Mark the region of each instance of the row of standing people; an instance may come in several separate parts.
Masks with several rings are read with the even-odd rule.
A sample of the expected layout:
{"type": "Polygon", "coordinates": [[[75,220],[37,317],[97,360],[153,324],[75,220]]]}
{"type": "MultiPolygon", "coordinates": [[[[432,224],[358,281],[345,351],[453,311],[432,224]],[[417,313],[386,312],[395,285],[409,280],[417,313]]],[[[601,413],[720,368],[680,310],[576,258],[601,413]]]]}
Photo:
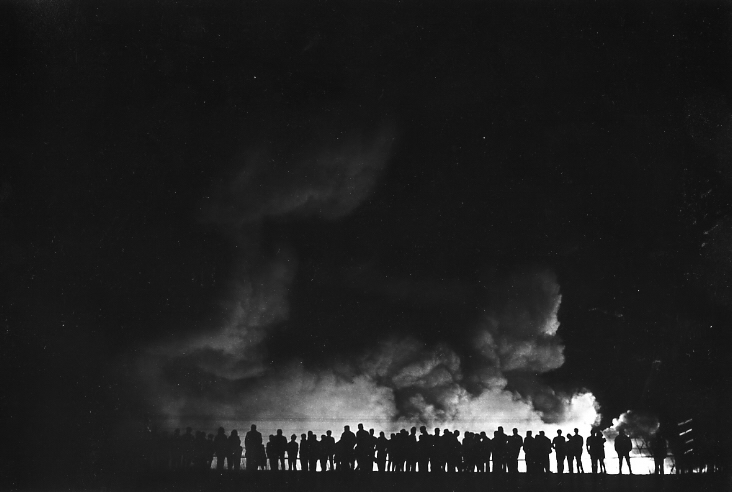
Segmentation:
{"type": "Polygon", "coordinates": [[[373,470],[375,464],[378,471],[412,471],[517,472],[520,452],[524,449],[527,473],[550,473],[549,454],[556,453],[557,473],[563,473],[566,460],[568,472],[573,473],[575,463],[578,473],[584,473],[581,458],[585,446],[591,458],[593,473],[604,472],[604,438],[598,429],[585,442],[577,429],[565,438],[560,429],[552,441],[541,431],[535,438],[529,430],[523,438],[515,428],[511,435],[506,435],[500,426],[490,439],[485,432],[477,433],[467,432],[460,441],[460,431],[436,430],[430,435],[423,425],[418,436],[416,426],[409,431],[403,429],[387,438],[383,432],[376,438],[373,428],[367,432],[360,423],[355,434],[346,425],[339,440],[335,441],[330,430],[318,440],[314,433],[301,434],[299,444],[294,433],[288,442],[280,429],[264,444],[261,435],[253,424],[245,439],[247,469],[297,470],[298,458],[303,471],[328,470],[373,470]]]}
{"type": "MultiPolygon", "coordinates": [[[[190,427],[182,436],[177,428],[171,439],[159,441],[167,443],[166,449],[158,449],[158,466],[175,468],[188,467],[211,468],[215,456],[217,469],[240,469],[243,455],[248,470],[297,470],[300,460],[300,470],[309,471],[324,470],[373,470],[375,464],[379,471],[448,471],[509,473],[518,471],[519,453],[524,449],[527,473],[550,473],[550,453],[555,452],[557,473],[563,473],[566,461],[568,472],[573,473],[575,464],[578,473],[584,473],[581,457],[586,446],[591,459],[593,473],[604,472],[604,438],[599,430],[594,430],[586,443],[576,429],[565,437],[560,429],[552,441],[541,431],[535,438],[529,430],[523,438],[515,428],[511,435],[506,435],[501,426],[493,434],[492,440],[485,432],[478,433],[466,432],[460,441],[460,431],[436,430],[430,435],[423,425],[418,436],[416,427],[393,434],[388,439],[382,431],[377,438],[373,429],[367,432],[360,423],[355,435],[347,425],[337,442],[329,430],[320,439],[313,433],[302,434],[299,443],[294,433],[288,441],[280,429],[265,442],[253,424],[243,444],[235,429],[227,436],[221,427],[216,436],[199,432],[193,433],[190,427]]],[[[628,455],[632,446],[629,438],[622,431],[614,443],[622,464],[624,458],[631,470],[628,455]]]]}
{"type": "Polygon", "coordinates": [[[235,429],[227,436],[223,428],[219,428],[217,435],[210,434],[200,431],[193,432],[192,428],[188,427],[185,433],[181,434],[180,429],[176,429],[170,437],[164,433],[152,432],[144,447],[143,454],[152,469],[180,469],[189,468],[210,469],[216,457],[218,463],[228,462],[233,469],[237,456],[240,463],[243,450],[240,439],[235,429]]]}

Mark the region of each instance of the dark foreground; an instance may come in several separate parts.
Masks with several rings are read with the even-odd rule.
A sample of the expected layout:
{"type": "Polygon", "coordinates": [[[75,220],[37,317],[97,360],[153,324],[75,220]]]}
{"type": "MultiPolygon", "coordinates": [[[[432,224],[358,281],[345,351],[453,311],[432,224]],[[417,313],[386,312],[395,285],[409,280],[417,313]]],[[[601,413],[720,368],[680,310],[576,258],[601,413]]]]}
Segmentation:
{"type": "Polygon", "coordinates": [[[140,476],[133,480],[124,480],[102,487],[107,490],[175,491],[217,491],[268,492],[272,491],[293,492],[304,491],[387,492],[418,491],[422,492],[505,491],[545,492],[550,491],[684,491],[699,492],[732,490],[732,482],[719,475],[669,475],[662,477],[643,475],[639,476],[597,475],[555,475],[534,476],[523,474],[512,476],[498,476],[482,474],[452,474],[428,475],[401,473],[343,473],[335,472],[309,474],[301,472],[264,472],[251,473],[246,472],[194,474],[160,474],[140,476]]]}

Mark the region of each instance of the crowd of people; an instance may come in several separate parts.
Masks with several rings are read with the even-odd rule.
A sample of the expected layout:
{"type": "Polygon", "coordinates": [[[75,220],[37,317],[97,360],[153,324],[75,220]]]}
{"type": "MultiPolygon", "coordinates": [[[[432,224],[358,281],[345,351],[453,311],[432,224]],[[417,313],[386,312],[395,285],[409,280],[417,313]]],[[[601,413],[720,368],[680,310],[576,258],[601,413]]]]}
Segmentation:
{"type": "MultiPolygon", "coordinates": [[[[160,435],[155,438],[149,454],[151,465],[156,468],[187,468],[240,470],[244,457],[247,470],[327,471],[332,470],[359,471],[403,472],[474,472],[517,473],[520,453],[523,449],[526,472],[534,474],[552,473],[550,455],[554,454],[554,472],[585,473],[581,457],[586,449],[590,457],[592,473],[605,473],[605,438],[599,430],[593,429],[586,441],[577,429],[565,436],[560,429],[552,440],[542,430],[535,437],[530,430],[522,437],[515,428],[507,435],[501,426],[490,436],[485,432],[466,432],[461,436],[460,431],[436,428],[432,434],[425,427],[404,429],[387,437],[383,431],[377,437],[373,429],[366,431],[361,423],[354,434],[347,425],[337,442],[329,430],[319,438],[311,430],[299,437],[293,433],[288,440],[281,429],[266,440],[253,424],[242,442],[236,429],[226,435],[224,428],[219,428],[217,435],[194,432],[189,426],[183,435],[177,428],[171,437],[160,435]]],[[[621,474],[624,460],[627,464],[628,472],[632,474],[629,456],[632,446],[630,438],[621,430],[615,441],[615,449],[618,455],[621,474]]]]}

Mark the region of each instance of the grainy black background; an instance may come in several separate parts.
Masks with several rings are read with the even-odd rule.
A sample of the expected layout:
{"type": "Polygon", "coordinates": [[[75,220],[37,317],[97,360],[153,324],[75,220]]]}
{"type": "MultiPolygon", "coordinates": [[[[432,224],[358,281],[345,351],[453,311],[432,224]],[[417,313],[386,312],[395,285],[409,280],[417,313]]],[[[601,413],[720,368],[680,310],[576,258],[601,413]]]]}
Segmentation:
{"type": "MultiPolygon", "coordinates": [[[[1,410],[4,416],[3,467],[12,481],[29,476],[42,462],[54,475],[67,476],[89,457],[90,438],[147,411],[125,360],[163,338],[191,332],[217,316],[217,301],[226,294],[238,257],[237,242],[206,217],[207,201],[252,148],[282,162],[305,149],[317,150],[354,133],[368,140],[386,128],[393,139],[386,164],[354,209],[336,218],[318,210],[263,220],[258,239],[259,254],[269,258],[285,243],[299,261],[290,292],[291,311],[286,326],[267,339],[276,360],[298,356],[316,367],[333,354],[347,354],[392,331],[417,332],[426,341],[450,340],[449,324],[468,322],[480,311],[481,283],[524,268],[554,271],[563,296],[559,317],[567,362],[541,378],[555,388],[587,388],[597,396],[606,420],[639,405],[670,419],[692,414],[709,428],[730,426],[728,333],[732,304],[732,147],[730,6],[725,2],[567,2],[459,2],[451,6],[419,2],[52,2],[5,2],[0,9],[1,56],[0,275],[3,293],[1,410]],[[355,268],[369,289],[394,291],[386,279],[402,279],[400,296],[364,294],[365,288],[347,288],[355,268]],[[403,302],[431,289],[437,298],[457,290],[461,302],[403,302]],[[650,395],[643,396],[654,359],[663,361],[650,395]]],[[[278,173],[265,186],[296,186],[303,176],[278,173]]]]}

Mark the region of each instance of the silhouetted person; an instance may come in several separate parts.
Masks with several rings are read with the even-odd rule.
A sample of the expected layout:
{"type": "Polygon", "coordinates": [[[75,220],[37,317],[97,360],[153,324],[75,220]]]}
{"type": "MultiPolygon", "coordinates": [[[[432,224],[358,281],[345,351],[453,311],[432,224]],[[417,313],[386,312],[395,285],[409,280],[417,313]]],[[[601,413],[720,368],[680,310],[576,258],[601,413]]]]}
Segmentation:
{"type": "Polygon", "coordinates": [[[657,432],[655,436],[652,439],[650,444],[652,455],[653,453],[655,468],[655,474],[660,475],[664,475],[664,465],[667,454],[667,445],[666,440],[660,432],[657,432]]]}
{"type": "Polygon", "coordinates": [[[459,431],[456,430],[452,432],[446,432],[444,436],[445,438],[445,449],[447,454],[446,458],[447,470],[449,472],[456,472],[460,470],[461,466],[461,447],[459,439],[459,431]]]}
{"type": "Polygon", "coordinates": [[[301,434],[300,451],[300,455],[301,471],[309,471],[309,444],[307,440],[307,434],[301,434]]]}
{"type": "Polygon", "coordinates": [[[321,449],[320,443],[317,441],[317,437],[312,431],[308,431],[308,471],[313,472],[317,472],[317,464],[321,449]]]}
{"type": "Polygon", "coordinates": [[[387,446],[388,462],[388,471],[396,471],[396,461],[394,457],[396,446],[397,446],[396,441],[397,441],[395,433],[391,433],[388,442],[387,446]]]}
{"type": "Polygon", "coordinates": [[[487,435],[484,431],[480,433],[481,439],[479,446],[480,466],[480,471],[483,471],[487,473],[491,471],[490,466],[491,461],[493,444],[491,439],[487,435]]]}
{"type": "Polygon", "coordinates": [[[542,430],[535,439],[535,444],[537,451],[536,457],[538,458],[539,470],[542,473],[551,473],[550,468],[550,461],[549,456],[552,451],[552,443],[542,430]]]}
{"type": "Polygon", "coordinates": [[[336,469],[340,471],[347,469],[347,463],[343,451],[344,447],[342,441],[339,439],[335,444],[335,455],[334,457],[336,465],[336,469]]]}
{"type": "Polygon", "coordinates": [[[387,454],[388,442],[383,431],[381,431],[378,438],[376,439],[375,448],[375,459],[377,466],[378,472],[384,472],[385,470],[387,454]]]}
{"type": "Polygon", "coordinates": [[[269,435],[267,444],[266,445],[266,453],[267,459],[269,463],[270,470],[274,471],[278,470],[278,458],[276,449],[275,436],[273,435],[269,435]]]}
{"type": "Polygon", "coordinates": [[[507,438],[508,471],[514,473],[518,473],[518,459],[523,443],[523,438],[518,433],[518,428],[512,428],[512,435],[507,438]]]}
{"type": "Polygon", "coordinates": [[[618,435],[615,439],[615,449],[618,455],[619,465],[619,474],[622,474],[623,462],[624,458],[627,463],[629,473],[632,474],[631,465],[629,459],[629,454],[632,449],[632,443],[629,437],[625,433],[624,429],[620,429],[618,435]]]}
{"type": "Polygon", "coordinates": [[[321,471],[323,472],[327,470],[327,463],[328,461],[326,449],[327,439],[327,435],[323,434],[319,443],[318,459],[320,463],[321,471]]]}
{"type": "Polygon", "coordinates": [[[506,472],[507,442],[507,436],[503,433],[503,428],[499,426],[498,430],[494,431],[493,446],[493,473],[502,473],[506,472]]]}
{"type": "Polygon", "coordinates": [[[422,429],[425,429],[419,436],[416,449],[416,457],[418,465],[418,470],[420,473],[428,471],[429,466],[430,444],[431,437],[426,433],[426,429],[423,425],[422,429]]]}
{"type": "Polygon", "coordinates": [[[442,438],[440,434],[440,427],[435,428],[435,432],[432,436],[432,456],[430,459],[430,468],[433,472],[437,472],[444,471],[442,461],[442,446],[440,442],[442,438]]]}
{"type": "Polygon", "coordinates": [[[264,442],[258,446],[258,450],[256,454],[256,458],[257,468],[255,469],[262,470],[268,470],[267,460],[267,456],[264,442]]]}
{"type": "Polygon", "coordinates": [[[591,432],[592,435],[586,440],[586,446],[591,458],[592,473],[594,474],[598,472],[605,473],[604,460],[605,456],[604,449],[604,444],[606,440],[598,429],[593,429],[591,432]]]}
{"type": "Polygon", "coordinates": [[[346,464],[346,469],[350,470],[354,470],[354,463],[355,459],[354,452],[354,448],[356,444],[356,436],[350,430],[350,426],[346,425],[342,434],[340,438],[342,449],[343,457],[346,464]]]}
{"type": "Polygon", "coordinates": [[[392,447],[394,462],[396,466],[396,471],[404,472],[404,467],[407,461],[407,443],[409,436],[406,429],[403,429],[394,437],[392,447]]]}
{"type": "Polygon", "coordinates": [[[295,471],[297,468],[297,459],[299,447],[297,441],[296,442],[297,436],[293,434],[289,443],[288,443],[286,448],[289,468],[290,471],[295,471]]]}
{"type": "Polygon", "coordinates": [[[222,471],[224,470],[225,461],[228,457],[229,453],[228,440],[223,427],[220,427],[214,441],[215,454],[217,462],[217,470],[222,471]]]}
{"type": "Polygon", "coordinates": [[[599,466],[599,453],[598,444],[597,433],[596,429],[591,429],[590,436],[586,439],[585,445],[591,460],[591,470],[593,474],[597,474],[599,466]]]}
{"type": "Polygon", "coordinates": [[[572,438],[571,432],[567,432],[565,439],[565,447],[564,445],[565,453],[565,459],[567,463],[569,473],[573,473],[573,465],[572,460],[570,456],[571,436],[572,438]]]}
{"type": "Polygon", "coordinates": [[[206,437],[205,432],[196,431],[193,445],[193,459],[194,467],[199,470],[204,470],[206,463],[205,453],[206,441],[206,437]]]}
{"type": "Polygon", "coordinates": [[[525,457],[526,471],[528,473],[533,474],[537,472],[537,467],[536,450],[535,439],[532,434],[532,431],[527,431],[524,440],[523,445],[525,457]]]}
{"type": "Polygon", "coordinates": [[[212,434],[208,434],[206,442],[205,452],[206,460],[206,470],[211,469],[212,464],[215,453],[215,446],[214,442],[215,436],[212,434]]]}
{"type": "Polygon", "coordinates": [[[375,431],[373,428],[369,430],[369,444],[367,450],[367,456],[366,458],[368,462],[368,471],[373,471],[373,466],[375,459],[375,448],[377,440],[375,435],[375,431]]]}
{"type": "Polygon", "coordinates": [[[241,441],[238,435],[237,430],[232,430],[228,439],[229,454],[228,463],[228,467],[230,471],[232,469],[239,470],[240,468],[242,452],[241,441]]]}
{"type": "Polygon", "coordinates": [[[286,438],[283,433],[282,429],[278,429],[276,435],[274,439],[275,446],[275,450],[279,464],[278,468],[284,471],[285,469],[285,458],[287,446],[288,443],[286,438]]]}
{"type": "Polygon", "coordinates": [[[329,464],[330,470],[334,470],[335,441],[335,440],[332,436],[332,431],[327,429],[324,447],[327,459],[329,464]]]}
{"type": "Polygon", "coordinates": [[[557,429],[557,435],[552,441],[552,446],[555,451],[556,455],[557,469],[557,473],[563,473],[564,469],[564,461],[566,458],[566,439],[562,435],[562,431],[557,429]]]}
{"type": "Polygon", "coordinates": [[[370,443],[369,434],[364,428],[362,423],[358,423],[358,430],[356,433],[356,442],[355,453],[357,460],[357,470],[367,471],[367,466],[366,462],[367,460],[369,441],[370,443]]]}
{"type": "Polygon", "coordinates": [[[568,463],[569,471],[572,472],[572,462],[575,461],[578,473],[584,473],[581,457],[583,453],[584,445],[584,438],[578,434],[578,429],[574,428],[574,435],[568,435],[568,463]]]}
{"type": "Polygon", "coordinates": [[[184,468],[190,467],[193,460],[194,444],[194,437],[191,427],[186,427],[186,433],[180,438],[181,450],[181,463],[184,468]]]}
{"type": "Polygon", "coordinates": [[[406,471],[412,472],[416,471],[417,463],[417,444],[416,427],[411,427],[409,436],[407,438],[405,448],[406,471]]]}
{"type": "Polygon", "coordinates": [[[247,470],[257,470],[261,465],[265,465],[264,458],[262,451],[262,435],[257,430],[256,425],[252,424],[250,430],[245,436],[246,466],[247,470]]]}
{"type": "Polygon", "coordinates": [[[476,452],[475,439],[473,433],[469,431],[463,432],[463,438],[461,447],[462,451],[462,471],[467,472],[471,472],[475,471],[476,465],[476,452]]]}

